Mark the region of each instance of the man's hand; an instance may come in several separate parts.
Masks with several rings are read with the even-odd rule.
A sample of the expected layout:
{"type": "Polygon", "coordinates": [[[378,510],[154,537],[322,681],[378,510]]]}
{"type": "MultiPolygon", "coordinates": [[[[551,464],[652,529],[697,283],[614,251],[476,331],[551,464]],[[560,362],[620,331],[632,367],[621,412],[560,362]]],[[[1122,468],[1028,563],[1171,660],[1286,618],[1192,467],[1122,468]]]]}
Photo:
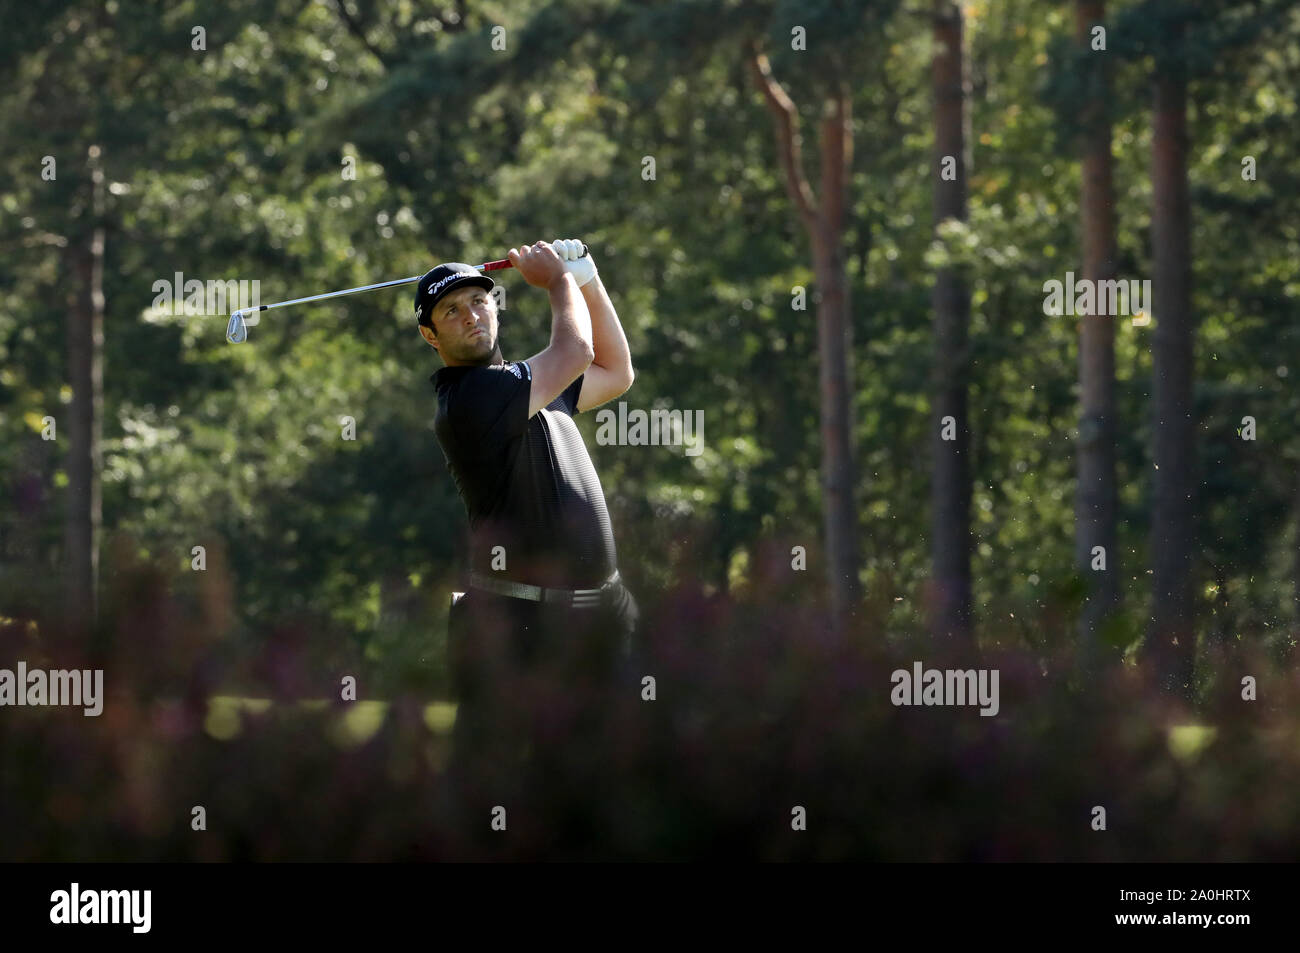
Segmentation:
{"type": "Polygon", "coordinates": [[[512,264],[520,273],[527,283],[535,287],[549,289],[563,280],[567,273],[563,261],[554,249],[547,242],[539,242],[533,245],[525,245],[518,249],[511,248],[507,256],[512,264]]]}
{"type": "Polygon", "coordinates": [[[579,287],[583,287],[595,277],[598,271],[589,250],[586,255],[582,255],[583,243],[576,239],[560,239],[551,244],[563,260],[567,271],[573,275],[579,287]]]}

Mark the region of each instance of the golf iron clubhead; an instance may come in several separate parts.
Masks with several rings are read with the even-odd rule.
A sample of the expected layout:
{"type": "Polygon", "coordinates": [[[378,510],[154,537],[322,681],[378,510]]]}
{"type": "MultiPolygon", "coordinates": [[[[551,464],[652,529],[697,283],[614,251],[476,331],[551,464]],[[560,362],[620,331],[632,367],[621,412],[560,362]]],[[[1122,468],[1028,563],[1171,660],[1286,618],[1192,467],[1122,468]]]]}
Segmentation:
{"type": "Polygon", "coordinates": [[[237,344],[241,343],[247,339],[247,328],[242,310],[236,310],[231,314],[227,329],[226,335],[228,342],[237,344]]]}

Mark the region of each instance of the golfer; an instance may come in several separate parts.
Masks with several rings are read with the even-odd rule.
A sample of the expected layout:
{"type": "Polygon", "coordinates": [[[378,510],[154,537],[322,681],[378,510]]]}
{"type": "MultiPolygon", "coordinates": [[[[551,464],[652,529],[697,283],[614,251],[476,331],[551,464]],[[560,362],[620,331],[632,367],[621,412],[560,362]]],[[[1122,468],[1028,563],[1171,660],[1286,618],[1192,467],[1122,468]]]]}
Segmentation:
{"type": "Polygon", "coordinates": [[[431,376],[437,402],[434,429],[469,519],[469,573],[467,590],[451,607],[448,631],[449,660],[458,703],[450,774],[468,825],[488,830],[495,806],[507,807],[508,829],[580,837],[590,811],[574,808],[568,795],[597,798],[616,678],[632,646],[638,607],[619,577],[614,539],[601,485],[573,416],[624,394],[634,377],[626,336],[593,261],[577,240],[512,247],[508,258],[526,282],[548,294],[552,320],[549,346],[526,360],[507,362],[502,357],[493,280],[466,263],[446,263],[431,269],[418,283],[414,307],[420,332],[446,365],[431,376]]]}

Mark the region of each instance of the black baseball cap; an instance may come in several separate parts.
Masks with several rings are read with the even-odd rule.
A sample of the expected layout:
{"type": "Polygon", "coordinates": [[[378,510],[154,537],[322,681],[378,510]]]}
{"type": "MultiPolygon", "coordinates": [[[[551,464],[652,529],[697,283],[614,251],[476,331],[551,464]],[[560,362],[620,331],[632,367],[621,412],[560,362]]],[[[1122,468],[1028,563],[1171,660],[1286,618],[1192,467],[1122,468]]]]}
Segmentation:
{"type": "Polygon", "coordinates": [[[437,302],[448,293],[466,285],[472,285],[491,290],[495,285],[493,280],[470,264],[450,262],[438,265],[426,273],[418,282],[414,305],[417,323],[433,327],[432,314],[437,302]]]}

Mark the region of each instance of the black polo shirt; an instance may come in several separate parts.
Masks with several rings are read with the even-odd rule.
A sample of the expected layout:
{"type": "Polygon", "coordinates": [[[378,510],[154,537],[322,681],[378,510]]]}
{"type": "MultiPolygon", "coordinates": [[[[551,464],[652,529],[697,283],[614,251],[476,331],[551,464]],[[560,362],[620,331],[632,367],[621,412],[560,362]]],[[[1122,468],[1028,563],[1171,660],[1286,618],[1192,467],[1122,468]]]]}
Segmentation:
{"type": "Polygon", "coordinates": [[[573,418],[584,377],[580,376],[547,407],[528,418],[531,371],[526,361],[498,365],[443,367],[430,377],[437,396],[434,430],[469,517],[471,569],[500,578],[554,588],[596,588],[616,569],[615,545],[602,487],[573,418]],[[493,548],[504,546],[505,570],[493,570],[493,548]]]}

